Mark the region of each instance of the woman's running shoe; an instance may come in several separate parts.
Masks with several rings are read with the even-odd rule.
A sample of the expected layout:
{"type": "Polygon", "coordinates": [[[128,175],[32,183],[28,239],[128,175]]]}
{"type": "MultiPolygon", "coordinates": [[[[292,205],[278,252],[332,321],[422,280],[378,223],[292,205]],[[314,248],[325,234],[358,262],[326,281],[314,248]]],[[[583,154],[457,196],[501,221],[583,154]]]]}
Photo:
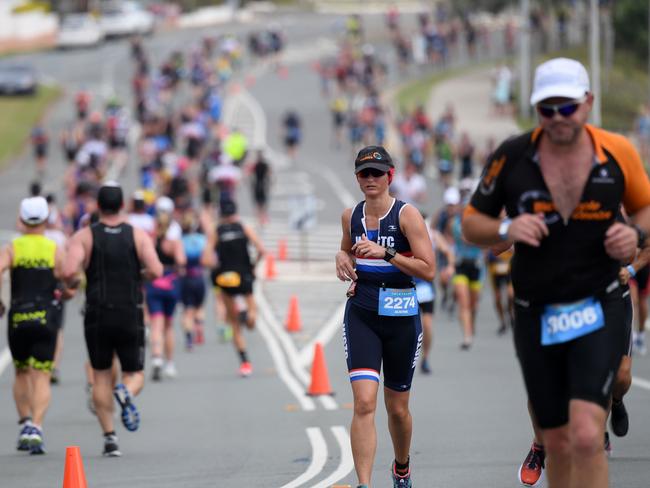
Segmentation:
{"type": "Polygon", "coordinates": [[[117,436],[114,434],[104,435],[104,445],[103,456],[110,457],[121,457],[121,452],[119,451],[118,440],[117,436]]]}
{"type": "Polygon", "coordinates": [[[139,428],[140,418],[139,413],[136,407],[132,402],[132,398],[130,393],[123,383],[119,383],[114,390],[114,396],[121,408],[121,416],[122,422],[126,429],[130,431],[135,431],[139,428]]]}
{"type": "Polygon", "coordinates": [[[411,488],[412,486],[410,475],[410,467],[406,474],[402,475],[398,474],[396,469],[394,461],[391,467],[391,472],[393,484],[393,488],[411,488]]]}
{"type": "Polygon", "coordinates": [[[32,426],[31,422],[27,421],[23,423],[19,433],[17,444],[17,450],[22,451],[30,451],[30,438],[32,426]]]}
{"type": "Polygon", "coordinates": [[[239,368],[239,372],[240,376],[245,377],[249,377],[252,373],[252,365],[249,361],[241,363],[241,364],[239,368]]]}

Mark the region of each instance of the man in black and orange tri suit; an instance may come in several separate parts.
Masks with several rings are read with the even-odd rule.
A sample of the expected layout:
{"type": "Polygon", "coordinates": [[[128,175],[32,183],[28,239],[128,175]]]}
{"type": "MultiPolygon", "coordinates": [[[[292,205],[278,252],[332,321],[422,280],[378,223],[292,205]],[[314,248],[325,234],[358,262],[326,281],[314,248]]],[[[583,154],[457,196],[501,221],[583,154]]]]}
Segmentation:
{"type": "Polygon", "coordinates": [[[515,244],[515,252],[512,263],[512,277],[515,294],[515,344],[533,413],[540,426],[548,460],[547,476],[550,488],[608,487],[608,468],[604,450],[604,428],[611,391],[624,349],[624,305],[618,275],[621,263],[630,263],[638,245],[643,246],[650,226],[650,183],[637,152],[627,138],[586,124],[593,102],[587,71],[578,61],[558,57],[544,63],[536,69],[531,105],[535,105],[539,118],[539,126],[533,131],[505,141],[490,158],[480,184],[464,214],[463,229],[467,241],[486,246],[515,244]],[[615,220],[620,203],[631,217],[632,226],[615,220]],[[498,218],[504,207],[508,218],[498,218]]]}

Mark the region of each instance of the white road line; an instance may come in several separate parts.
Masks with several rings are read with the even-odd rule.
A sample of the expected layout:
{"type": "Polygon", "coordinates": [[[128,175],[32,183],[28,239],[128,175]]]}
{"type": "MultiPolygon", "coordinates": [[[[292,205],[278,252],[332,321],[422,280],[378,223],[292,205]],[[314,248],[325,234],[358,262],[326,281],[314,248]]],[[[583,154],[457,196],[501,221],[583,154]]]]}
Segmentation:
{"type": "Polygon", "coordinates": [[[338,442],[341,452],[341,458],[338,468],[328,477],[311,488],[328,488],[333,484],[347,476],[352,470],[354,466],[349,435],[345,427],[341,426],[335,426],[330,428],[338,442]]]}
{"type": "MultiPolygon", "coordinates": [[[[309,374],[301,364],[299,358],[299,352],[293,341],[281,325],[274,315],[270,306],[263,294],[261,293],[256,295],[256,301],[259,308],[267,318],[269,326],[279,341],[287,357],[292,370],[298,380],[300,380],[306,388],[310,383],[311,379],[309,374]]],[[[318,396],[320,402],[326,410],[334,410],[338,409],[338,404],[330,395],[318,396]]]]}
{"type": "Polygon", "coordinates": [[[11,355],[8,347],[5,347],[0,354],[0,376],[2,375],[4,371],[11,362],[11,355]]]}
{"type": "Polygon", "coordinates": [[[310,340],[302,349],[299,354],[299,362],[303,367],[307,367],[312,359],[314,347],[316,343],[320,343],[324,345],[329,343],[337,330],[341,330],[343,319],[343,315],[347,301],[344,301],[336,310],[330,319],[319,331],[316,337],[310,340]]]}
{"type": "MultiPolygon", "coordinates": [[[[260,307],[262,319],[258,321],[258,329],[266,342],[277,369],[280,378],[298,401],[302,409],[306,411],[313,411],[316,407],[314,400],[306,395],[304,387],[296,379],[291,373],[281,349],[268,325],[268,321],[273,318],[272,313],[269,318],[269,311],[260,307]]],[[[257,287],[255,293],[257,303],[259,304],[262,294],[257,287]]]]}
{"type": "Polygon", "coordinates": [[[358,201],[354,197],[346,188],[343,183],[334,172],[322,164],[319,171],[321,175],[327,180],[335,194],[336,194],[345,207],[354,207],[358,201]]]}
{"type": "Polygon", "coordinates": [[[316,427],[312,427],[305,429],[309,438],[312,450],[312,456],[310,464],[305,472],[290,482],[282,486],[281,488],[295,488],[317,476],[323,469],[327,459],[328,451],[326,442],[320,428],[316,427]]]}
{"type": "Polygon", "coordinates": [[[650,381],[637,377],[632,377],[632,385],[646,390],[650,391],[650,381]]]}

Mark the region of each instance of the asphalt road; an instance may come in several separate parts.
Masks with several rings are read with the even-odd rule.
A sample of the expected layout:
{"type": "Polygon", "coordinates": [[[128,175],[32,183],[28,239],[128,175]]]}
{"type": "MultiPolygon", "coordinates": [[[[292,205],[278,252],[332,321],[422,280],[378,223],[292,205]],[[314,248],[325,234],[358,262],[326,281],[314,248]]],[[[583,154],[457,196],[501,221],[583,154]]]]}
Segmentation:
{"type": "MultiPolygon", "coordinates": [[[[287,226],[291,197],[305,187],[319,201],[318,226],[308,236],[313,260],[303,265],[297,262],[279,263],[277,280],[261,280],[257,291],[261,307],[257,330],[247,335],[255,374],[246,380],[236,376],[237,360],[231,345],[218,343],[214,321],[208,320],[207,343],[189,354],[178,347],[176,361],[180,377],[157,384],[149,382],[137,402],[142,414],[142,428],[134,435],[117,426],[123,458],[102,459],[101,430],[85,404],[83,363],[86,357],[78,299],[67,305],[64,357],[61,366],[62,383],[53,388],[52,402],[44,427],[48,455],[35,458],[13,450],[18,425],[11,393],[12,367],[0,373],[0,486],[50,487],[61,484],[65,446],[80,445],[90,487],[129,486],[145,488],[228,486],[257,487],[323,487],[338,484],[354,484],[348,436],[352,397],[347,377],[340,334],[340,315],[346,287],[335,279],[332,262],[323,259],[334,254],[338,246],[340,213],[348,201],[360,198],[352,177],[350,153],[329,147],[329,114],[310,64],[320,53],[316,47],[311,55],[297,54],[286,79],[260,69],[240,112],[257,103],[267,123],[266,142],[279,154],[278,120],[290,105],[299,110],[305,121],[305,140],[297,164],[280,163],[276,170],[271,226],[263,236],[272,249],[280,237],[291,238],[290,257],[297,253],[298,237],[291,237],[287,226]],[[335,396],[316,399],[304,396],[315,340],[323,341],[329,374],[335,396]],[[283,326],[291,294],[299,297],[303,326],[300,332],[289,336],[283,326]]],[[[432,356],[433,376],[416,375],[410,401],[415,425],[412,453],[414,487],[515,487],[517,469],[530,445],[531,433],[525,408],[525,395],[510,336],[498,337],[489,290],[482,301],[476,345],[469,353],[458,350],[461,334],[454,318],[441,311],[435,317],[435,344],[432,356]]],[[[86,86],[100,89],[107,75],[119,93],[126,93],[127,45],[119,41],[98,51],[35,54],[27,57],[66,87],[86,86]]],[[[611,464],[612,487],[644,488],[649,485],[646,466],[649,460],[650,432],[647,410],[650,390],[634,386],[626,399],[631,418],[631,431],[625,439],[613,439],[614,453],[611,464]]],[[[1,228],[12,228],[16,206],[30,179],[27,155],[2,174],[0,189],[3,195],[0,217],[1,228]]],[[[331,37],[333,17],[311,18],[301,14],[282,19],[295,46],[325,46],[321,39],[331,37]]],[[[388,470],[392,457],[385,415],[380,407],[377,414],[378,444],[373,486],[389,486],[388,470]]],[[[147,41],[159,56],[198,37],[200,31],[168,33],[147,41]]],[[[70,118],[69,99],[54,108],[47,122],[55,126],[70,118]]],[[[645,357],[635,358],[634,376],[650,380],[650,361],[645,357]]],[[[52,188],[56,188],[56,169],[50,173],[52,188]]],[[[230,26],[234,30],[247,30],[251,26],[230,26]]],[[[0,352],[6,345],[4,334],[0,338],[0,352]]],[[[213,316],[211,299],[207,316],[213,316]]]]}

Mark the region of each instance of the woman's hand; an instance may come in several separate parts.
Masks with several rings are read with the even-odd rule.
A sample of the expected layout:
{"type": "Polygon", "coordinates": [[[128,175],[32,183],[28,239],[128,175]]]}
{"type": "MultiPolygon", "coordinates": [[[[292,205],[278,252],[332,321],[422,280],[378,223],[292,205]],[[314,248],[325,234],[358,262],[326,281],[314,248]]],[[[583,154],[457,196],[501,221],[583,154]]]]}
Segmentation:
{"type": "Polygon", "coordinates": [[[352,246],[351,250],[356,256],[364,258],[384,258],[386,249],[373,241],[368,240],[365,234],[362,234],[361,240],[356,243],[352,246]]]}
{"type": "Polygon", "coordinates": [[[350,254],[346,252],[341,250],[336,255],[335,262],[336,260],[336,273],[338,278],[342,281],[356,281],[357,277],[356,273],[354,269],[354,262],[350,254]]]}

